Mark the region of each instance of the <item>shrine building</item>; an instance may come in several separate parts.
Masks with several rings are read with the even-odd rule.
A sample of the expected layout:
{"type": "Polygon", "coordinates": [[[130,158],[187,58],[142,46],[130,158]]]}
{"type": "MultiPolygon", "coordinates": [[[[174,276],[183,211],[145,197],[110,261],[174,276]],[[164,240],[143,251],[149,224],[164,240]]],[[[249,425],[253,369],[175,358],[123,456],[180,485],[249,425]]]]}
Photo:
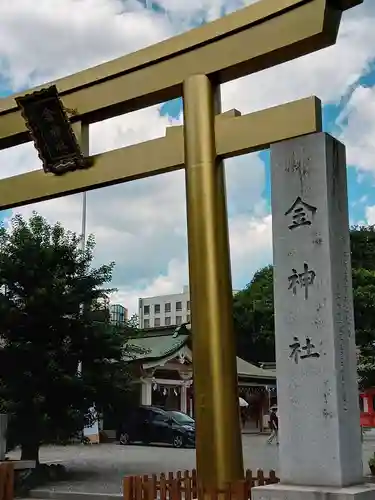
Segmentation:
{"type": "MultiPolygon", "coordinates": [[[[136,364],[136,370],[139,374],[139,381],[137,387],[140,405],[155,405],[184,412],[194,417],[194,397],[193,362],[190,325],[184,324],[179,327],[174,326],[146,329],[139,336],[129,339],[129,353],[128,358],[129,363],[136,364]]],[[[237,356],[237,367],[239,390],[239,396],[248,403],[248,407],[244,408],[244,429],[251,431],[262,431],[264,418],[268,413],[270,406],[276,403],[276,370],[261,368],[242,359],[237,356]]]]}

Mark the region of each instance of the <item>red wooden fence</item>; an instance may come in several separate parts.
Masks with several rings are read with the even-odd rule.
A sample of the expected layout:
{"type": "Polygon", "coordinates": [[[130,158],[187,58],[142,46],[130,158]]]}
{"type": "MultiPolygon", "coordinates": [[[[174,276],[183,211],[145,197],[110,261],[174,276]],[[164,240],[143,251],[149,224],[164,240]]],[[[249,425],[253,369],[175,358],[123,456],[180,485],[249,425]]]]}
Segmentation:
{"type": "Polygon", "coordinates": [[[13,500],[14,496],[14,467],[12,463],[0,462],[0,500],[13,500]]]}
{"type": "Polygon", "coordinates": [[[187,470],[183,472],[179,471],[175,473],[171,472],[167,475],[162,473],[158,476],[154,474],[150,476],[146,475],[142,476],[132,476],[124,477],[123,482],[123,496],[124,500],[153,500],[157,499],[164,500],[192,500],[205,497],[211,500],[223,499],[228,500],[247,500],[251,498],[251,489],[255,486],[260,486],[268,484],[274,484],[279,482],[274,470],[271,470],[267,478],[262,470],[258,470],[255,477],[250,469],[246,471],[244,480],[239,481],[222,490],[207,490],[203,491],[199,486],[197,479],[196,470],[189,471],[187,470]]]}

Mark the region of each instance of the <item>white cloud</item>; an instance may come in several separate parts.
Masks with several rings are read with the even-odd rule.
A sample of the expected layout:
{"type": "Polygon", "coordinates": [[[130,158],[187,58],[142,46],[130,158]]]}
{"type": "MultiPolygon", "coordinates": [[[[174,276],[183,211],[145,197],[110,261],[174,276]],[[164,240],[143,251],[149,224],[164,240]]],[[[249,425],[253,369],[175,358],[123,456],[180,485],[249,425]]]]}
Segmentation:
{"type": "MultiPolygon", "coordinates": [[[[238,0],[161,0],[160,4],[169,11],[167,15],[148,12],[135,0],[40,0],[36,3],[31,0],[3,0],[0,4],[0,81],[15,89],[44,82],[124,54],[166,38],[184,29],[198,19],[211,19],[251,2],[238,0]]],[[[116,260],[117,268],[114,283],[121,289],[116,297],[132,310],[136,309],[138,296],[177,292],[187,281],[185,192],[183,171],[88,193],[88,231],[95,233],[97,241],[97,260],[102,262],[116,260]]],[[[372,48],[375,44],[374,7],[366,4],[345,15],[337,46],[247,78],[223,86],[223,109],[236,107],[244,113],[315,93],[327,102],[339,102],[353,86],[360,75],[366,72],[373,57],[372,48]]],[[[231,249],[234,287],[248,283],[255,269],[271,261],[271,218],[264,198],[265,176],[264,164],[256,154],[228,161],[226,166],[230,219],[231,249]]],[[[166,127],[173,123],[168,118],[160,116],[159,106],[94,125],[91,130],[92,152],[103,151],[164,135],[166,127]]],[[[27,216],[35,208],[53,221],[60,220],[73,230],[81,231],[81,197],[77,195],[19,209],[27,216]]],[[[1,177],[41,167],[36,154],[29,144],[0,153],[1,177]]],[[[354,102],[355,92],[347,107],[350,119],[367,120],[372,123],[369,108],[361,108],[360,99],[354,102]]],[[[355,124],[353,130],[345,125],[343,133],[352,155],[356,155],[355,124]]],[[[368,139],[363,146],[368,151],[370,146],[368,139]]],[[[367,102],[374,98],[368,94],[367,102]]]]}
{"type": "Polygon", "coordinates": [[[247,214],[256,215],[261,218],[267,211],[266,201],[263,196],[263,192],[265,184],[265,165],[258,155],[253,154],[225,160],[226,184],[229,201],[229,206],[228,208],[230,217],[247,214]]]}
{"type": "Polygon", "coordinates": [[[0,4],[0,69],[3,80],[13,88],[21,88],[35,83],[39,84],[77,71],[139,49],[169,37],[174,33],[172,26],[166,17],[150,13],[134,0],[127,2],[120,0],[49,0],[39,0],[35,3],[31,0],[3,0],[0,4]]]}
{"type": "Polygon", "coordinates": [[[369,71],[370,65],[374,58],[372,47],[375,47],[375,32],[373,28],[375,20],[375,6],[368,7],[369,1],[362,6],[344,13],[343,20],[336,45],[330,47],[256,74],[222,85],[222,95],[225,109],[238,108],[244,113],[283,103],[296,99],[314,95],[322,99],[324,103],[339,103],[358,80],[361,75],[369,71]]]}
{"type": "MultiPolygon", "coordinates": [[[[185,193],[183,172],[173,173],[90,192],[87,195],[88,212],[87,217],[87,231],[96,234],[99,261],[117,261],[115,285],[139,281],[144,285],[151,275],[153,277],[166,270],[170,260],[184,252],[186,247],[185,214],[185,193]]],[[[166,117],[160,117],[157,107],[144,110],[98,124],[92,127],[93,151],[97,152],[157,137],[163,136],[167,125],[174,123],[166,117]]],[[[45,215],[51,222],[59,220],[73,230],[81,231],[82,198],[81,194],[18,208],[17,212],[29,216],[34,209],[45,215]]],[[[1,153],[0,162],[13,167],[17,173],[39,167],[39,160],[31,145],[29,144],[1,153]],[[30,164],[29,157],[33,160],[30,164]]],[[[9,175],[9,169],[5,168],[2,172],[3,176],[9,175]]]]}
{"type": "Polygon", "coordinates": [[[178,0],[159,0],[158,4],[167,12],[174,24],[180,28],[187,28],[193,24],[197,24],[203,22],[209,22],[223,15],[234,11],[246,5],[256,2],[258,0],[190,0],[189,2],[185,2],[178,0]]]}
{"type": "MultiPolygon", "coordinates": [[[[271,245],[272,233],[271,229],[272,221],[270,214],[260,218],[241,215],[230,220],[230,246],[234,287],[245,286],[252,278],[254,271],[265,265],[269,264],[272,260],[272,249],[271,245]]],[[[147,286],[125,287],[115,294],[113,299],[126,304],[131,311],[136,311],[138,306],[138,297],[147,297],[167,294],[178,293],[188,281],[188,263],[186,253],[185,258],[171,259],[166,272],[158,275],[147,286]]]]}
{"type": "Polygon", "coordinates": [[[146,284],[146,286],[124,286],[119,292],[115,293],[112,299],[115,302],[126,304],[131,314],[138,311],[138,297],[150,297],[178,293],[182,290],[183,286],[188,283],[188,265],[187,258],[183,256],[179,259],[173,259],[169,261],[167,269],[165,273],[161,273],[157,275],[153,275],[153,279],[146,284]]]}
{"type": "Polygon", "coordinates": [[[232,266],[232,271],[234,278],[234,288],[238,288],[238,284],[245,286],[251,279],[254,272],[258,269],[272,262],[272,220],[271,215],[267,215],[260,217],[241,215],[231,220],[230,229],[230,239],[232,266]]]}
{"type": "Polygon", "coordinates": [[[375,132],[375,87],[370,88],[368,87],[358,86],[352,93],[344,110],[341,114],[337,122],[338,125],[341,129],[340,138],[347,147],[347,159],[349,164],[354,165],[359,169],[375,173],[375,146],[374,142],[375,132]]]}
{"type": "Polygon", "coordinates": [[[375,205],[371,205],[373,206],[367,206],[365,211],[366,219],[366,223],[371,225],[375,225],[375,205]]]}

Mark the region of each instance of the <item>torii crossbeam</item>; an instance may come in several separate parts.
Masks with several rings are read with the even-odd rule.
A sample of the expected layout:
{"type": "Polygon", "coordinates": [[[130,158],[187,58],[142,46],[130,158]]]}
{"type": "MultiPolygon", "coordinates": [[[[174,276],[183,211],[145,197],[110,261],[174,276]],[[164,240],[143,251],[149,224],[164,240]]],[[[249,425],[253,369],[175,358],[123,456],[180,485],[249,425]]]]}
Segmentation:
{"type": "MultiPolygon", "coordinates": [[[[76,111],[72,119],[84,153],[88,155],[88,124],[181,96],[184,100],[184,130],[178,127],[167,130],[166,137],[95,156],[93,166],[87,170],[80,170],[58,177],[38,171],[0,180],[0,209],[8,208],[161,173],[185,167],[188,229],[189,264],[193,339],[195,403],[198,477],[204,487],[219,487],[243,477],[243,463],[239,423],[235,345],[232,317],[232,296],[225,189],[221,159],[267,147],[273,142],[321,130],[321,114],[318,99],[310,98],[241,117],[234,111],[220,116],[220,102],[217,90],[220,84],[302,56],[335,43],[343,11],[360,4],[363,0],[262,0],[257,3],[209,24],[148,48],[54,82],[65,107],[76,111]]],[[[0,100],[0,150],[31,140],[15,101],[15,96],[0,100]]]]}

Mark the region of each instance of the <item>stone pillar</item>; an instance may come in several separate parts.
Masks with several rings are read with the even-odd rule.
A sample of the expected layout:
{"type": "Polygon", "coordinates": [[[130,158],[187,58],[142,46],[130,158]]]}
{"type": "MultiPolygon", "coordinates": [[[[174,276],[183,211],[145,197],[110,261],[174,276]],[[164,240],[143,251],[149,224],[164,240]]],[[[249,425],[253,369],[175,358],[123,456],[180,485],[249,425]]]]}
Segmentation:
{"type": "Polygon", "coordinates": [[[180,396],[180,406],[181,412],[187,413],[187,390],[186,386],[182,385],[181,387],[180,396]]]}
{"type": "Polygon", "coordinates": [[[280,441],[279,452],[281,485],[254,489],[253,500],[282,498],[286,500],[323,494],[355,496],[370,493],[363,483],[363,472],[353,312],[345,151],[344,145],[325,133],[318,133],[275,144],[271,148],[275,315],[276,352],[280,441]],[[361,485],[354,488],[346,488],[352,485],[361,485]]]}
{"type": "Polygon", "coordinates": [[[150,380],[144,380],[142,381],[141,394],[141,404],[144,405],[148,406],[152,404],[152,384],[150,380]]]}
{"type": "Polygon", "coordinates": [[[6,439],[7,423],[8,419],[7,418],[7,414],[0,414],[0,461],[2,461],[5,459],[6,451],[6,439]]]}

